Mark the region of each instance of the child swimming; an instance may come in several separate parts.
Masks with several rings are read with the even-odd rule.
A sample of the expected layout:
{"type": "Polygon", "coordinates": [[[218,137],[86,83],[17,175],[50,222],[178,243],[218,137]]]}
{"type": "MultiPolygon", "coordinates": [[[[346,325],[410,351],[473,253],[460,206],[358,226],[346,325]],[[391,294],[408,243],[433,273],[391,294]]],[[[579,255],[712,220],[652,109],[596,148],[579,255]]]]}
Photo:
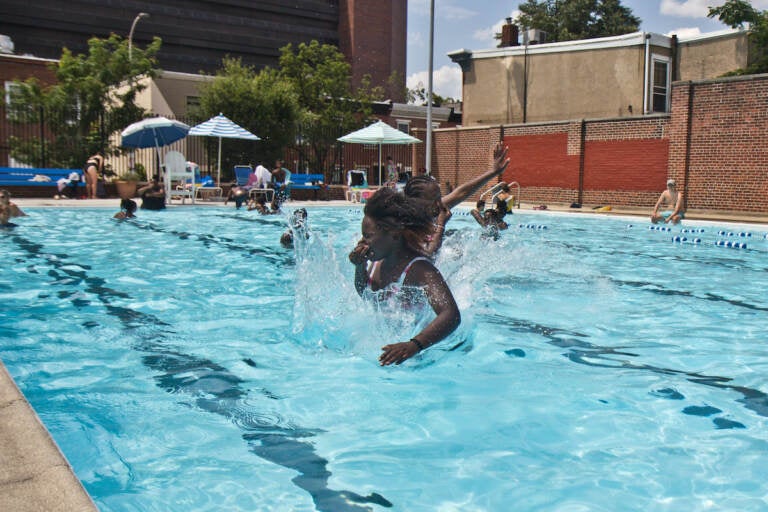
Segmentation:
{"type": "Polygon", "coordinates": [[[423,290],[426,300],[436,316],[424,329],[407,341],[383,345],[379,361],[382,366],[401,363],[426,348],[444,339],[459,326],[461,319],[460,312],[450,289],[440,273],[427,256],[423,243],[432,228],[432,217],[424,208],[422,204],[408,200],[405,196],[389,188],[381,188],[366,203],[361,229],[363,236],[348,257],[355,266],[355,288],[362,295],[367,290],[381,293],[400,301],[401,307],[408,308],[411,296],[405,290],[417,288],[423,290]]]}

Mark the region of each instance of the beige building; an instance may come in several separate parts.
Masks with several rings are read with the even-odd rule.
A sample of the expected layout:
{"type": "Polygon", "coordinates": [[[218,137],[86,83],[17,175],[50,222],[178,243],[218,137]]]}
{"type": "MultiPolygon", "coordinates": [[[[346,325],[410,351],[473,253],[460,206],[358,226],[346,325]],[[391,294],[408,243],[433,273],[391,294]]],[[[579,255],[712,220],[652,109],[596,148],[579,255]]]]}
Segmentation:
{"type": "Polygon", "coordinates": [[[693,37],[680,38],[645,32],[595,39],[551,43],[518,45],[516,41],[509,41],[510,46],[478,51],[458,50],[448,55],[461,66],[463,78],[463,126],[524,123],[591,118],[616,118],[669,112],[672,81],[714,78],[749,64],[747,32],[738,30],[725,30],[693,37]]]}

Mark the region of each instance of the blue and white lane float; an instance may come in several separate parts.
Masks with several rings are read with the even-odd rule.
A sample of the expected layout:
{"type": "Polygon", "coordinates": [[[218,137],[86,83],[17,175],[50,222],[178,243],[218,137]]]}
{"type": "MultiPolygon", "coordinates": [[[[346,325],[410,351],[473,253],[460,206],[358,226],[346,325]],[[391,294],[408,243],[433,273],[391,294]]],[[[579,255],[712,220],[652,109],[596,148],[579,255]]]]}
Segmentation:
{"type": "Polygon", "coordinates": [[[748,249],[746,242],[742,242],[727,240],[718,240],[713,244],[720,247],[734,248],[739,249],[748,249]]]}
{"type": "Polygon", "coordinates": [[[676,243],[686,243],[697,244],[697,245],[702,243],[702,240],[699,238],[694,238],[689,241],[687,237],[681,236],[674,236],[673,238],[672,236],[672,241],[676,243]]]}

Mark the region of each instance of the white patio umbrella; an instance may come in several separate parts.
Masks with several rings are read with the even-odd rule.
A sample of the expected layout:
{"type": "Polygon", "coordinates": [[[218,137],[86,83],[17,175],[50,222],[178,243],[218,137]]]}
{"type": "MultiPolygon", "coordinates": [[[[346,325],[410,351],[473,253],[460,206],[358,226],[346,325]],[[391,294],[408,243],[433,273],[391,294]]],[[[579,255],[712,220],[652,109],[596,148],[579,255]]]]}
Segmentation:
{"type": "Polygon", "coordinates": [[[221,160],[221,154],[222,138],[229,138],[249,140],[261,140],[260,138],[235,123],[221,113],[206,121],[191,128],[188,135],[218,137],[219,141],[218,146],[217,177],[217,185],[220,186],[221,160]]]}
{"type": "Polygon", "coordinates": [[[404,144],[421,143],[419,139],[394,128],[380,120],[366,127],[350,133],[337,139],[342,142],[348,143],[371,144],[378,144],[379,153],[378,157],[379,163],[379,184],[382,184],[382,165],[381,148],[382,144],[404,144]]]}

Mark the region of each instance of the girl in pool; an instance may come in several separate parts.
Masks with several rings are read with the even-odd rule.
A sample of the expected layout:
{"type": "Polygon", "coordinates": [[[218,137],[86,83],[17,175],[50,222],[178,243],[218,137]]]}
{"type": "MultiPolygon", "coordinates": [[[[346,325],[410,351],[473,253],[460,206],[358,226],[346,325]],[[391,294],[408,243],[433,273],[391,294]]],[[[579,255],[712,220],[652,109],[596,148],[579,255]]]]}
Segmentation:
{"type": "Polygon", "coordinates": [[[419,289],[436,316],[424,329],[408,341],[385,345],[379,360],[381,365],[399,364],[426,348],[444,339],[458,327],[461,320],[460,313],[450,289],[440,273],[426,256],[423,241],[432,228],[432,218],[422,205],[409,200],[392,189],[382,187],[366,203],[362,225],[362,238],[349,255],[349,259],[355,266],[355,287],[362,296],[366,290],[397,302],[403,307],[414,307],[413,295],[407,292],[419,289]]]}
{"type": "Polygon", "coordinates": [[[457,187],[446,195],[442,196],[439,183],[430,176],[426,175],[418,175],[408,181],[404,189],[405,196],[425,201],[427,209],[434,221],[434,225],[427,235],[425,249],[428,255],[434,256],[441,246],[446,224],[452,215],[450,210],[465,200],[489,180],[502,174],[507,167],[510,161],[507,157],[508,148],[500,141],[494,148],[494,167],[484,173],[473,178],[457,187]]]}
{"type": "Polygon", "coordinates": [[[125,198],[121,200],[121,210],[112,217],[118,219],[125,219],[132,218],[136,217],[135,212],[137,209],[137,204],[134,200],[125,198]]]}

